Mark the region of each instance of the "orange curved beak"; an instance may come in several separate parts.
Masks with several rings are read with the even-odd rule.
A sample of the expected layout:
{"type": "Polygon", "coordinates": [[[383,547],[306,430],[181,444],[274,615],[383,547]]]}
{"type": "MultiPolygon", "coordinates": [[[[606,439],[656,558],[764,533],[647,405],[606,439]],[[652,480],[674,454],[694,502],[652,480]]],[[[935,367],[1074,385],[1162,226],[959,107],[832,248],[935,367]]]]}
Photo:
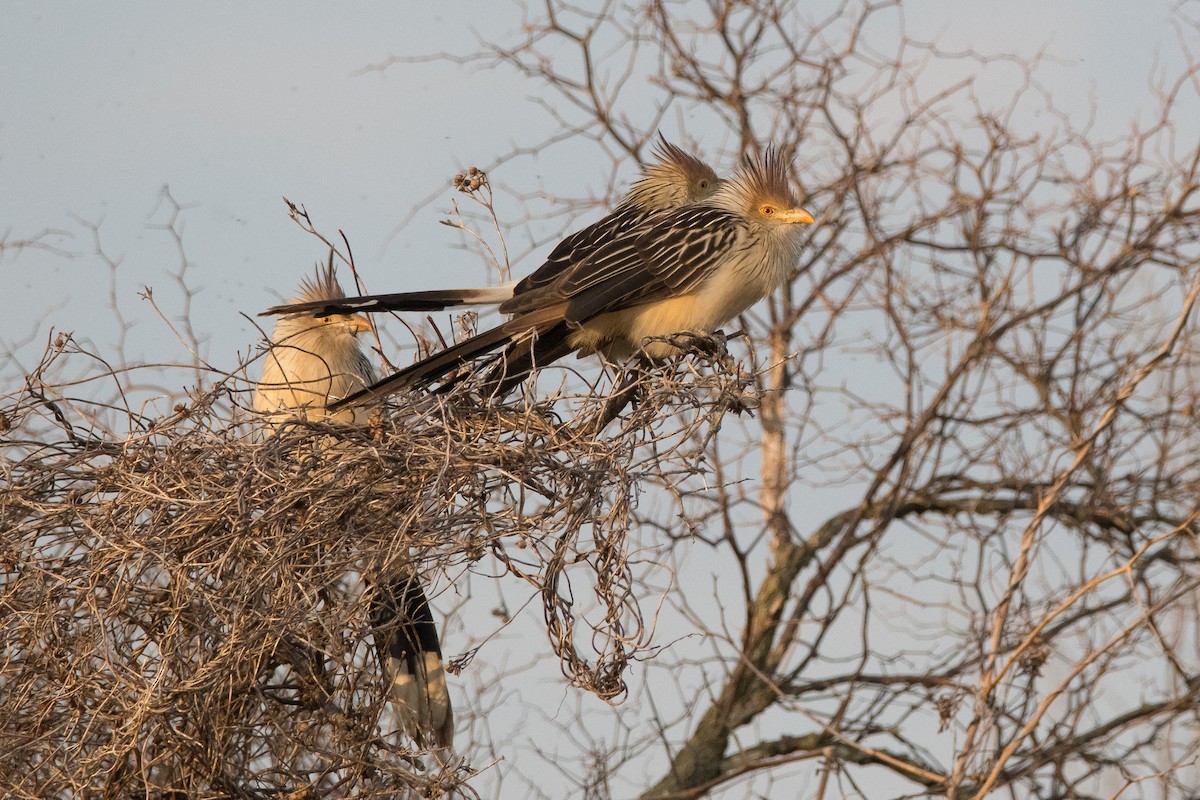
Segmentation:
{"type": "Polygon", "coordinates": [[[811,214],[802,208],[794,208],[781,211],[777,217],[788,223],[797,224],[813,224],[815,221],[811,214]]]}

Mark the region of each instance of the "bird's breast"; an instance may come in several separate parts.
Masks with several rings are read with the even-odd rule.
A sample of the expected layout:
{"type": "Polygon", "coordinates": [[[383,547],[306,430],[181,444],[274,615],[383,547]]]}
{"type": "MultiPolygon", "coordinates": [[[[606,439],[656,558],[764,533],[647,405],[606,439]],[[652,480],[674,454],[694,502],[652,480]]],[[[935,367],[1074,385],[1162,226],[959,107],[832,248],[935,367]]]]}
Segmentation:
{"type": "MultiPolygon", "coordinates": [[[[673,297],[601,315],[584,323],[573,335],[571,344],[584,353],[600,351],[613,358],[623,358],[635,352],[646,338],[663,337],[686,331],[712,332],[746,309],[763,295],[735,282],[720,282],[715,285],[687,295],[673,297]]],[[[676,353],[677,349],[664,342],[653,342],[646,345],[647,352],[654,358],[662,358],[676,353]]]]}

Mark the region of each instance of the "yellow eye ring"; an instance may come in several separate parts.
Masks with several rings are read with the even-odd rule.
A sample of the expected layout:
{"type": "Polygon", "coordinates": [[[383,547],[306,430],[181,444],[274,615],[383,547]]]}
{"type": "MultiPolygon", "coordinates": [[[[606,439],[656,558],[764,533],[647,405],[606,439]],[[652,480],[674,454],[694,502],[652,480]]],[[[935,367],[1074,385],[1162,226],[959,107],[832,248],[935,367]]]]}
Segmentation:
{"type": "Polygon", "coordinates": [[[760,208],[760,213],[765,216],[769,216],[775,214],[775,208],[769,205],[765,205],[760,208]]]}

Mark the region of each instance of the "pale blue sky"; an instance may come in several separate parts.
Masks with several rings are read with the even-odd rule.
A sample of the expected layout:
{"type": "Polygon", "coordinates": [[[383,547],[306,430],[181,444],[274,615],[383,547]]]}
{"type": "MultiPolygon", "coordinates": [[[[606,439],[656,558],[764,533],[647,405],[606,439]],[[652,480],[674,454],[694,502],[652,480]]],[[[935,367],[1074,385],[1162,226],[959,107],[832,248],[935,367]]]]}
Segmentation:
{"type": "MultiPolygon", "coordinates": [[[[444,62],[395,66],[380,74],[360,71],[389,57],[469,51],[475,29],[508,39],[519,24],[519,12],[510,5],[474,0],[434,11],[422,4],[210,3],[7,4],[0,45],[0,231],[15,240],[52,227],[74,235],[53,240],[79,258],[67,259],[37,251],[0,257],[0,273],[23,299],[0,323],[0,352],[55,324],[103,344],[113,340],[108,311],[95,308],[107,295],[107,272],[92,255],[90,236],[71,216],[101,223],[101,241],[108,255],[123,260],[117,291],[129,317],[144,320],[130,337],[135,354],[164,358],[174,352],[136,294],[144,283],[153,285],[165,309],[177,302],[167,272],[174,268],[175,251],[167,236],[146,226],[165,219],[165,211],[152,215],[160,188],[168,184],[176,200],[194,206],[185,215],[185,245],[200,292],[194,310],[196,329],[214,334],[213,360],[225,360],[257,334],[236,312],[254,312],[292,288],[322,250],[287,219],[280,196],[304,203],[326,233],[345,230],[374,289],[476,282],[484,276],[476,259],[453,246],[456,234],[436,223],[453,198],[446,181],[462,165],[487,162],[516,144],[535,141],[553,130],[546,115],[530,101],[544,88],[502,69],[472,70],[444,62]],[[446,191],[389,244],[388,235],[410,209],[442,186],[446,191]]],[[[1055,60],[1043,73],[1065,107],[1083,113],[1094,90],[1103,124],[1120,131],[1134,106],[1148,106],[1147,75],[1158,51],[1175,54],[1168,1],[1129,4],[1112,0],[1068,0],[946,3],[921,0],[904,6],[910,36],[939,40],[948,51],[972,45],[985,52],[1031,54],[1044,46],[1055,60]]],[[[549,180],[561,182],[564,159],[541,159],[550,175],[501,173],[497,179],[531,192],[549,180]]],[[[571,169],[588,187],[578,194],[604,191],[607,164],[571,169]]],[[[722,133],[698,128],[687,133],[714,151],[726,143],[722,133]]],[[[1010,68],[997,64],[995,73],[1010,86],[1010,68]]],[[[576,148],[583,164],[596,150],[576,148]]],[[[501,197],[501,205],[515,213],[515,201],[501,197]]]]}

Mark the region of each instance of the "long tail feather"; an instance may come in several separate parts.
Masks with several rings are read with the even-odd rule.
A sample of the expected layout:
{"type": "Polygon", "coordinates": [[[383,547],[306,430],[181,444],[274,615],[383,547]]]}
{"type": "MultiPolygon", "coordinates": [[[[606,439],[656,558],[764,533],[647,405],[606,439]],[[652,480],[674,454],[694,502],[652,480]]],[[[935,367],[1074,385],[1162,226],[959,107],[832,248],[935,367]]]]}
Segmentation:
{"type": "Polygon", "coordinates": [[[438,632],[425,594],[416,574],[408,573],[395,580],[381,585],[372,603],[371,616],[376,628],[376,645],[387,677],[391,684],[390,695],[403,729],[421,746],[452,747],[454,725],[452,705],[447,687],[438,632]]]}
{"type": "Polygon", "coordinates": [[[370,313],[393,311],[437,311],[459,306],[497,304],[512,298],[513,285],[464,289],[434,290],[326,299],[273,306],[258,315],[305,314],[313,316],[328,316],[338,314],[370,313]]]}
{"type": "Polygon", "coordinates": [[[511,340],[513,335],[499,326],[455,345],[401,370],[381,380],[330,405],[329,410],[333,412],[345,407],[355,406],[385,397],[391,393],[433,382],[438,378],[475,357],[502,346],[511,340]]]}
{"type": "Polygon", "coordinates": [[[405,389],[429,384],[472,359],[508,344],[517,338],[562,323],[562,316],[567,306],[563,303],[520,316],[452,346],[421,361],[415,363],[379,381],[328,406],[331,413],[346,407],[359,405],[405,389]]]}
{"type": "Polygon", "coordinates": [[[570,353],[574,349],[568,342],[573,329],[567,323],[561,322],[553,327],[526,338],[512,342],[489,372],[484,382],[484,395],[493,394],[498,397],[503,397],[528,377],[535,369],[549,364],[570,353]]]}

